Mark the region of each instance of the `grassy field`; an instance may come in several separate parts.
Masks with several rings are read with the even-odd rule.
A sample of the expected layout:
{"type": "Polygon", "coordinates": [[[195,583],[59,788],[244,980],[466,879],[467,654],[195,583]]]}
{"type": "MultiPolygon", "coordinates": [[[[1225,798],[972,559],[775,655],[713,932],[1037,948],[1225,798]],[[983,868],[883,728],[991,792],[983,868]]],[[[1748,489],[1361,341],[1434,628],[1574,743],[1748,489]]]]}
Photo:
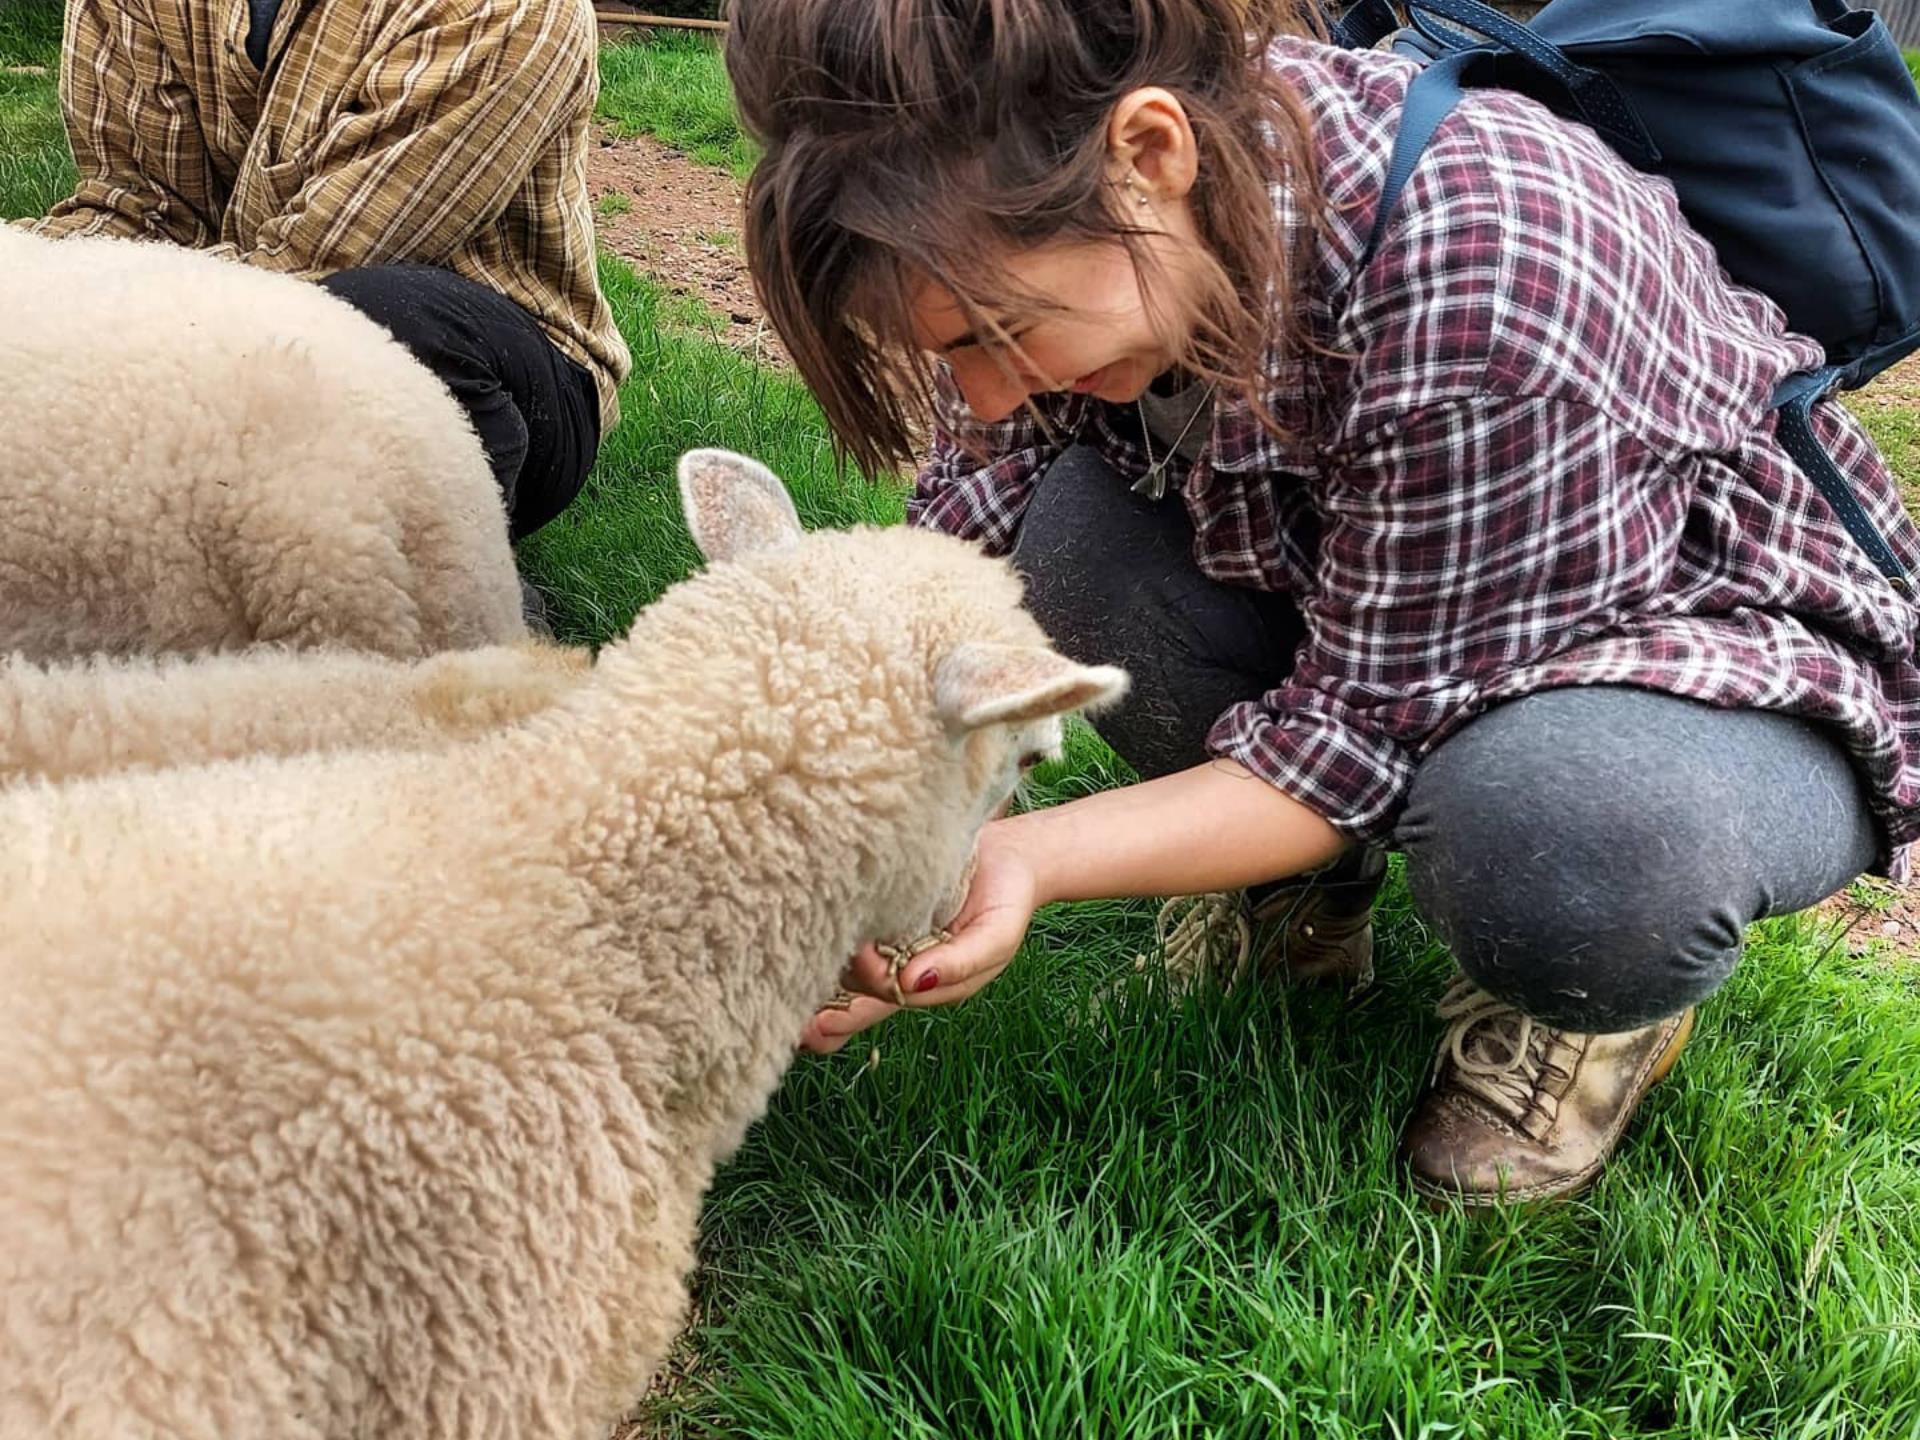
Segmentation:
{"type": "Polygon", "coordinates": [[[635,372],[622,394],[623,423],[607,440],[583,498],[522,546],[522,561],[553,598],[555,625],[566,637],[596,642],[623,631],[635,611],[696,560],[680,520],[672,466],[682,451],[700,445],[721,445],[760,457],[788,482],[806,523],[837,525],[900,520],[904,511],[899,486],[866,482],[835,465],[819,410],[792,377],[760,368],[703,333],[710,319],[699,305],[657,287],[618,259],[602,257],[603,283],[635,354],[635,372]]]}
{"type": "MultiPolygon", "coordinates": [[[[1631,1143],[1587,1200],[1547,1212],[1477,1218],[1415,1206],[1394,1173],[1393,1142],[1440,1028],[1429,1012],[1448,967],[1397,889],[1383,921],[1381,985],[1361,1001],[1257,991],[1168,999],[1131,961],[1152,936],[1148,906],[1095,904],[1043,915],[1023,960],[982,999],[949,1013],[902,1018],[841,1057],[803,1060],[714,1192],[707,1212],[698,1326],[673,1394],[648,1409],[645,1434],[766,1437],[1233,1437],[1920,1436],[1920,974],[1847,951],[1799,919],[1762,926],[1738,975],[1703,1011],[1698,1040],[1642,1113],[1631,1143]]],[[[837,471],[817,411],[802,391],[705,338],[701,314],[612,260],[604,277],[637,359],[618,430],[582,502],[526,549],[574,637],[606,637],[692,561],[671,497],[671,460],[691,445],[723,443],[763,456],[791,481],[812,524],[897,517],[899,494],[837,471]]],[[[0,207],[23,214],[61,171],[47,85],[0,79],[0,207]]],[[[623,48],[607,55],[609,111],[652,125],[625,104],[635,79],[709,66],[695,47],[669,46],[651,60],[623,48]]],[[[1111,758],[1085,734],[1041,782],[1042,798],[1063,798],[1115,780],[1111,758]]],[[[1920,480],[1917,417],[1894,410],[1874,420],[1910,480],[1920,480]]],[[[0,63],[42,63],[45,33],[0,19],[0,63]]],[[[712,85],[680,77],[665,86],[709,97],[693,108],[710,125],[712,85]]],[[[709,128],[715,159],[738,166],[736,142],[709,128]]]]}
{"type": "Polygon", "coordinates": [[[60,7],[45,0],[0,0],[0,219],[41,213],[71,188],[74,174],[58,112],[55,74],[60,38],[60,7]]]}
{"type": "Polygon", "coordinates": [[[740,133],[724,71],[715,58],[715,46],[702,36],[660,31],[652,39],[606,46],[601,53],[602,93],[599,106],[601,117],[616,134],[653,134],[705,163],[728,169],[738,178],[745,178],[753,163],[754,147],[740,133]]]}

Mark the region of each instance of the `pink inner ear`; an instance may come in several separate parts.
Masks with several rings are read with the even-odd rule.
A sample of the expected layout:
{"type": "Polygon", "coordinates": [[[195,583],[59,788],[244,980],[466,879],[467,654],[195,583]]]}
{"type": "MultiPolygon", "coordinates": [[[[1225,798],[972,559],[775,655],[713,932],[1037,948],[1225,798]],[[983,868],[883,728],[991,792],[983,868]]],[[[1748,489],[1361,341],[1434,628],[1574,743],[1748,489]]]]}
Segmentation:
{"type": "Polygon", "coordinates": [[[974,671],[971,677],[977,699],[997,698],[1029,687],[1046,679],[1050,668],[1037,662],[1031,654],[1020,652],[1002,656],[974,671]]]}
{"type": "Polygon", "coordinates": [[[1046,648],[969,644],[959,647],[945,659],[937,684],[940,705],[949,722],[969,727],[992,723],[1012,723],[1075,708],[1076,679],[1082,668],[1046,648]]]}
{"type": "Polygon", "coordinates": [[[778,546],[796,537],[799,532],[793,516],[781,502],[783,498],[770,493],[756,475],[737,473],[717,465],[691,469],[686,478],[689,527],[701,549],[711,559],[730,559],[748,550],[778,546]]]}
{"type": "Polygon", "coordinates": [[[704,469],[694,473],[690,478],[692,491],[703,514],[709,511],[724,488],[719,475],[711,469],[704,469]]]}
{"type": "Polygon", "coordinates": [[[990,651],[972,651],[965,672],[970,697],[976,701],[1005,697],[1045,683],[1070,668],[1070,663],[1051,652],[1040,648],[996,648],[990,651]]]}

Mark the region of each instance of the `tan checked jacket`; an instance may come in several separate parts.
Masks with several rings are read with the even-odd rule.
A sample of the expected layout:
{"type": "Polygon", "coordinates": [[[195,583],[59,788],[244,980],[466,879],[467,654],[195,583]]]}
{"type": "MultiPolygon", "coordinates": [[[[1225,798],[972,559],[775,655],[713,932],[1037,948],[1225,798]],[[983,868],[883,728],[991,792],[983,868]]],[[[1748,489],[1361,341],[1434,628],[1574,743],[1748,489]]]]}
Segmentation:
{"type": "Polygon", "coordinates": [[[599,287],[585,161],[598,85],[596,28],[590,0],[284,0],[273,28],[263,75],[246,55],[247,0],[67,0],[61,86],[66,123],[80,178],[76,193],[31,227],[52,234],[102,233],[167,240],[310,278],[353,267],[403,260],[443,265],[510,298],[532,313],[559,348],[590,370],[598,384],[605,434],[617,420],[617,389],[631,362],[599,287]]]}

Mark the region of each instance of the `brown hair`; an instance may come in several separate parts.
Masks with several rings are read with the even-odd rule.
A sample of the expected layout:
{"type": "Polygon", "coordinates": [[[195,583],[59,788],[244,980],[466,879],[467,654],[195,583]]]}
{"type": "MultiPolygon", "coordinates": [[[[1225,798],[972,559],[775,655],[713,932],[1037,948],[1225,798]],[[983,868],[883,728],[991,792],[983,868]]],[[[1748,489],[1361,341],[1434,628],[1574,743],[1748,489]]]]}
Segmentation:
{"type": "Polygon", "coordinates": [[[1144,246],[1114,198],[1108,176],[1107,121],[1118,100],[1140,86],[1163,86],[1186,107],[1199,147],[1200,176],[1190,197],[1206,255],[1201,312],[1193,316],[1181,363],[1249,401],[1263,417],[1261,362],[1277,326],[1296,337],[1291,275],[1268,190],[1276,180],[1292,186],[1312,216],[1320,204],[1303,110],[1264,58],[1273,37],[1309,28],[1292,0],[732,0],[725,57],[744,125],[764,150],[746,191],[745,249],[763,305],[847,453],[870,472],[912,460],[912,437],[932,390],[929,360],[909,343],[911,286],[925,278],[951,291],[977,327],[1007,307],[1045,305],[1044,297],[1019,294],[1000,263],[1009,253],[1053,240],[1117,240],[1127,244],[1148,291],[1144,246]]]}

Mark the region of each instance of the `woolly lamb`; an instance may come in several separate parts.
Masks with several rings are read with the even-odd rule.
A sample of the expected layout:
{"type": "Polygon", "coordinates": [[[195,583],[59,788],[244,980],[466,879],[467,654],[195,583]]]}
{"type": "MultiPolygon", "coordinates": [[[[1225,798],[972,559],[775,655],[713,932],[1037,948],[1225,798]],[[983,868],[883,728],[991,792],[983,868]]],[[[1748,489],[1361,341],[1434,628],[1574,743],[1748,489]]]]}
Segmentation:
{"type": "Polygon", "coordinates": [[[289,652],[270,649],[187,660],[98,660],[49,667],[0,657],[0,784],[27,779],[63,781],[120,771],[184,766],[254,755],[287,755],[352,748],[423,749],[482,734],[547,708],[578,685],[591,664],[587,651],[531,642],[450,652],[411,662],[345,652],[289,652]]]}
{"type": "Polygon", "coordinates": [[[49,660],[90,653],[143,654],[238,648],[251,643],[326,644],[402,657],[514,640],[526,634],[503,506],[480,442],[452,394],[382,328],[317,285],[169,245],[105,238],[47,239],[0,227],[0,571],[0,649],[49,660]]]}
{"type": "Polygon", "coordinates": [[[709,568],[650,607],[571,695],[512,730],[438,751],[259,759],[0,794],[0,1368],[0,1436],[150,1437],[595,1440],[641,1393],[683,1316],[698,1204],[714,1170],[763,1111],[809,1014],[831,995],[845,960],[865,939],[920,934],[1026,762],[1057,745],[1062,714],[1118,696],[1125,676],[1060,658],[1024,610],[1012,570],[952,538],[902,528],[802,535],[780,482],[738,456],[696,451],[681,462],[681,496],[709,568]]]}

